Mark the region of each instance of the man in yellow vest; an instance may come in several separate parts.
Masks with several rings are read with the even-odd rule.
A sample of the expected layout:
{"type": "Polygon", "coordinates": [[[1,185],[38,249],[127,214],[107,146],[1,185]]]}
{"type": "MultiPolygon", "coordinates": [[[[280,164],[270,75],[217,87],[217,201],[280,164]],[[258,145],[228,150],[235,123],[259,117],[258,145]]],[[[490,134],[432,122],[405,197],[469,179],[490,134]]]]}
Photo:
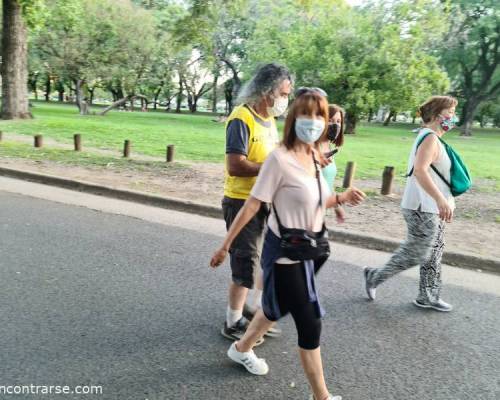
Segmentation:
{"type": "MultiPolygon", "coordinates": [[[[242,89],[237,100],[238,105],[229,116],[226,126],[226,153],[224,195],[222,206],[227,230],[245,201],[249,196],[261,166],[268,155],[278,145],[279,139],[275,118],[284,113],[288,105],[288,98],[292,88],[292,77],[286,67],[272,63],[260,67],[252,78],[242,89]]],[[[263,234],[269,209],[269,205],[263,205],[260,211],[245,227],[233,242],[229,251],[232,279],[229,289],[229,298],[225,324],[221,332],[223,336],[234,341],[242,337],[250,320],[257,308],[261,306],[262,286],[262,279],[260,262],[263,234]]],[[[267,331],[267,336],[278,336],[282,333],[276,326],[267,331]]]]}

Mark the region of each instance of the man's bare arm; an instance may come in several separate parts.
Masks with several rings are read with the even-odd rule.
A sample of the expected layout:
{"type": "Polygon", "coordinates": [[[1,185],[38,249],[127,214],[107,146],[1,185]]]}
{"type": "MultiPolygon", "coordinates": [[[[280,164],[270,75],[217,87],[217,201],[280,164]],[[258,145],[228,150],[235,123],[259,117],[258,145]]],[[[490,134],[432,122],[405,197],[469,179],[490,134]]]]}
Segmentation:
{"type": "Polygon", "coordinates": [[[257,176],[262,164],[249,161],[245,155],[229,153],[227,156],[227,169],[228,173],[232,176],[245,177],[250,177],[257,176]]]}

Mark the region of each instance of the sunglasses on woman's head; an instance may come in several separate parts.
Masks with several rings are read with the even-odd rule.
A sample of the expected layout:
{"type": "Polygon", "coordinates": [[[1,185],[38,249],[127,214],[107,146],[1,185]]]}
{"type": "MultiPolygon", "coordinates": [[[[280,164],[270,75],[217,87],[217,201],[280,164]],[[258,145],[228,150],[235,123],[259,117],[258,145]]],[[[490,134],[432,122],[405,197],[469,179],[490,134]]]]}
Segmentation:
{"type": "Polygon", "coordinates": [[[298,88],[295,94],[295,97],[297,97],[301,95],[309,92],[313,92],[318,94],[321,96],[326,98],[327,97],[327,93],[322,89],[318,87],[301,87],[299,88],[298,88]]]}

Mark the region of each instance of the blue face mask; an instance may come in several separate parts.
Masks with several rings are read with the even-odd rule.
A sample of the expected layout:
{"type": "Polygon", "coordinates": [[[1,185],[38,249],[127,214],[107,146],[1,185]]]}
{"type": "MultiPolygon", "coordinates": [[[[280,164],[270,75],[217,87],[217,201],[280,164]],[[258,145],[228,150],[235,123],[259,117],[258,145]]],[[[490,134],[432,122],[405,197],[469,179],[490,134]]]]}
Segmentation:
{"type": "Polygon", "coordinates": [[[322,119],[297,118],[295,122],[295,131],[298,139],[305,143],[310,144],[316,142],[321,136],[324,130],[325,126],[325,121],[322,119]]]}

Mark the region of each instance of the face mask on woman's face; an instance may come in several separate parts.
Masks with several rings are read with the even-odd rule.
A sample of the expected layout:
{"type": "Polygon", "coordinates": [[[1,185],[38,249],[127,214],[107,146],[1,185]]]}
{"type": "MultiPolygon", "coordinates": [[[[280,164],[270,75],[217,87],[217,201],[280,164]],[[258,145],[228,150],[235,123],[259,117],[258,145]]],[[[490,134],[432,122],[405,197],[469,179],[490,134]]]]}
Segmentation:
{"type": "Polygon", "coordinates": [[[443,131],[447,132],[455,127],[457,122],[458,122],[458,118],[454,115],[447,117],[440,115],[440,125],[443,130],[443,131]]]}
{"type": "Polygon", "coordinates": [[[328,140],[332,141],[332,142],[336,140],[340,132],[341,128],[340,124],[336,123],[331,123],[333,124],[329,124],[328,129],[328,140]]]}
{"type": "Polygon", "coordinates": [[[321,136],[324,130],[325,124],[324,119],[317,119],[305,118],[297,118],[295,122],[295,131],[298,139],[304,143],[311,144],[317,141],[321,136]]]}
{"type": "Polygon", "coordinates": [[[274,103],[272,107],[267,107],[267,112],[270,116],[277,117],[283,114],[286,110],[288,106],[288,97],[286,96],[282,96],[274,98],[274,103]]]}

